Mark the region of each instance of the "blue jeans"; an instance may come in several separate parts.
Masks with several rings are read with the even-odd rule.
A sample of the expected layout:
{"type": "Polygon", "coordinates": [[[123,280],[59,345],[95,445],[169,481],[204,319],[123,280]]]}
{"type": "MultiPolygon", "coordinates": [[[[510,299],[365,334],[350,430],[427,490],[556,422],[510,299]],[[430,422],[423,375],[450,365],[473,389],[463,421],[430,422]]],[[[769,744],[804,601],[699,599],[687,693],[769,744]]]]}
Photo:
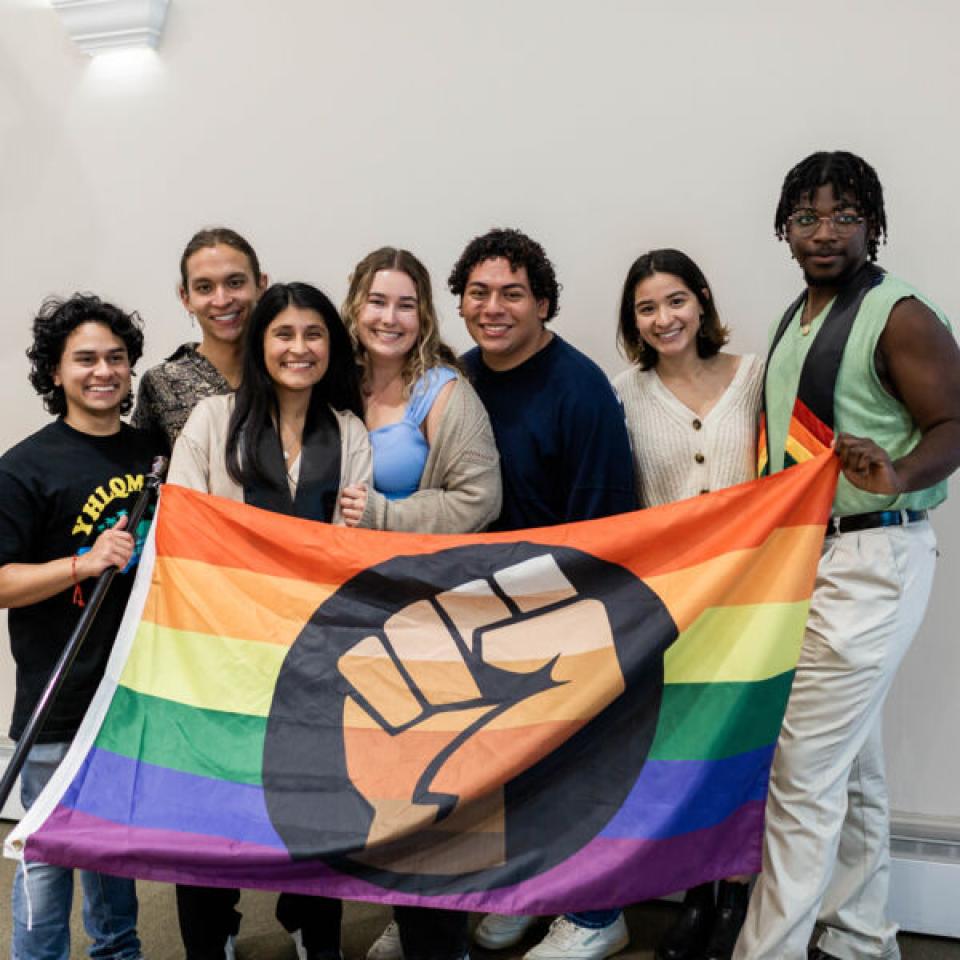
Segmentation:
{"type": "MultiPolygon", "coordinates": [[[[25,871],[22,864],[17,866],[12,897],[14,925],[10,960],[70,960],[70,931],[69,922],[73,893],[72,869],[32,862],[25,871]]],[[[93,943],[88,952],[93,960],[134,960],[141,957],[140,942],[136,934],[137,904],[134,881],[81,870],[81,881],[84,899],[83,915],[85,928],[93,943]]],[[[37,744],[30,750],[21,774],[21,799],[25,810],[31,806],[67,752],[70,743],[37,744]]]]}
{"type": "Polygon", "coordinates": [[[599,929],[612,925],[617,919],[622,911],[618,908],[612,909],[587,911],[565,914],[566,918],[579,926],[594,929],[599,929]]]}

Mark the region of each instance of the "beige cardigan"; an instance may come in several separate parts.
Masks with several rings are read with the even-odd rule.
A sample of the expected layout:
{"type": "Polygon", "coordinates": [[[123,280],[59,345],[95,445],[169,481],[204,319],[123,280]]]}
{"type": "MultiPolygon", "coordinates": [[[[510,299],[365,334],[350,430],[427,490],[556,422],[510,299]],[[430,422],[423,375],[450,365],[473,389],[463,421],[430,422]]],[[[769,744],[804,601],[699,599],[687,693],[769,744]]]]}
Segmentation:
{"type": "MultiPolygon", "coordinates": [[[[187,421],[174,447],[167,478],[168,482],[242,502],[244,489],[227,472],[225,458],[228,425],[234,404],[234,394],[207,397],[197,404],[187,421]]],[[[341,438],[341,472],[340,487],[360,483],[370,484],[372,479],[372,456],[366,428],[353,413],[335,411],[341,438]]],[[[339,498],[331,522],[343,525],[339,498]]]]}
{"type": "Polygon", "coordinates": [[[482,530],[499,516],[502,496],[498,453],[486,410],[473,388],[463,377],[458,375],[427,458],[418,491],[405,499],[389,500],[370,486],[360,526],[369,528],[424,533],[468,533],[482,530]]]}

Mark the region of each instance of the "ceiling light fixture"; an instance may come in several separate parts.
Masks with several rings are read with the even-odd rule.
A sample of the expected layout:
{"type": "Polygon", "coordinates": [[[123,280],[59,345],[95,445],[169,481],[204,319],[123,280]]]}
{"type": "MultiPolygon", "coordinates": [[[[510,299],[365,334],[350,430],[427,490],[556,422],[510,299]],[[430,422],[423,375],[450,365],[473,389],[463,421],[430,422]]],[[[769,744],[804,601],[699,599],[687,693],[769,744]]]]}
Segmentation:
{"type": "Polygon", "coordinates": [[[59,15],[69,36],[83,51],[91,56],[120,49],[140,47],[157,48],[164,26],[169,0],[51,0],[52,5],[59,15]]]}

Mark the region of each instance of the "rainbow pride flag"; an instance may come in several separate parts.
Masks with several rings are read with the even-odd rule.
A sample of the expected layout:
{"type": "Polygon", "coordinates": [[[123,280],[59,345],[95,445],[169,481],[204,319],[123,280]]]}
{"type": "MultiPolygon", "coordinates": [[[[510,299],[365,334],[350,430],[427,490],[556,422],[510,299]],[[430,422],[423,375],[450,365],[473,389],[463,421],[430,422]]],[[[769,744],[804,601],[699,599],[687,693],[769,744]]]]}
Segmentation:
{"type": "Polygon", "coordinates": [[[174,487],[166,487],[104,683],[69,754],[51,784],[7,840],[7,855],[155,880],[297,891],[364,900],[537,914],[626,904],[759,867],[764,807],[770,764],[795,668],[837,474],[835,459],[826,454],[772,477],[668,506],[601,520],[507,534],[430,536],[351,530],[298,520],[174,487]]]}
{"type": "MultiPolygon", "coordinates": [[[[834,430],[815,415],[801,399],[797,398],[792,411],[787,433],[783,465],[785,469],[814,458],[831,449],[834,437],[834,430]]],[[[759,476],[766,476],[769,472],[769,449],[766,418],[766,413],[761,413],[758,441],[758,460],[757,471],[759,476]]]]}

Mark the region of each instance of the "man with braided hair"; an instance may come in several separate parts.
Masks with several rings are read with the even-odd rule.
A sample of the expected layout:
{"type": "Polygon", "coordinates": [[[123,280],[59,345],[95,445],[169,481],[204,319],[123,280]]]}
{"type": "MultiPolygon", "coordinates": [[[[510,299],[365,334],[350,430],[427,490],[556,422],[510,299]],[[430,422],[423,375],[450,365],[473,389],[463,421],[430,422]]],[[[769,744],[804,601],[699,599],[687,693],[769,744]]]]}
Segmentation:
{"type": "Polygon", "coordinates": [[[785,469],[832,439],[842,470],[816,580],[805,637],[773,767],[768,800],[763,866],[733,960],[798,960],[808,957],[808,942],[817,919],[826,929],[809,956],[818,960],[899,957],[895,926],[886,919],[889,867],[888,814],[880,725],[882,705],[898,666],[923,617],[932,581],[937,546],[926,513],[946,498],[946,479],[960,464],[960,353],[944,316],[918,291],[874,265],[878,246],[887,233],[882,188],[873,167],[850,152],[820,152],[802,161],[786,176],[775,220],[778,238],[787,240],[807,285],[774,330],[767,369],[761,463],[770,472],[785,469]]]}

